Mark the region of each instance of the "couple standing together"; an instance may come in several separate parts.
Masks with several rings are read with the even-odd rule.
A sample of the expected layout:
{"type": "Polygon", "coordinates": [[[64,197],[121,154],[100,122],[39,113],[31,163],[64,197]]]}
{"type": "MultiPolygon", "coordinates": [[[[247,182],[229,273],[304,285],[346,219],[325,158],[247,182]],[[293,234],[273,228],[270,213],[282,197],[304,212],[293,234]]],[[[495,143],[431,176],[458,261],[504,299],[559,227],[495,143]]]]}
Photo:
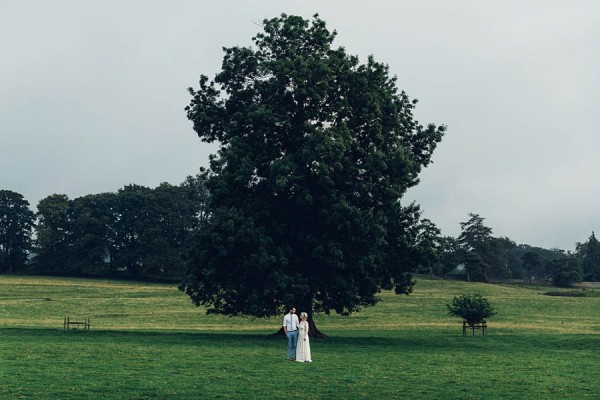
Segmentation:
{"type": "Polygon", "coordinates": [[[284,316],[283,323],[283,328],[287,338],[287,359],[290,360],[300,362],[312,362],[310,346],[308,332],[309,334],[309,326],[307,320],[307,313],[303,311],[300,315],[301,321],[298,320],[295,307],[290,307],[289,313],[284,316]]]}

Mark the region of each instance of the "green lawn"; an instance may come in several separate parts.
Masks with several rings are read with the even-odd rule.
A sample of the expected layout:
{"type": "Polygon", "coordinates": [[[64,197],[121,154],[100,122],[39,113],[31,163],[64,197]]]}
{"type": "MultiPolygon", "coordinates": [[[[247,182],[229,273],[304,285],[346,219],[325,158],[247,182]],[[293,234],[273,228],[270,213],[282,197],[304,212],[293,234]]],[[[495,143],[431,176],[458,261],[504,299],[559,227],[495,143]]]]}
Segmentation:
{"type": "Polygon", "coordinates": [[[471,284],[462,282],[419,279],[414,294],[407,297],[382,292],[380,304],[348,317],[317,315],[317,324],[331,339],[312,341],[313,364],[298,364],[285,361],[285,339],[268,335],[278,329],[281,318],[261,319],[208,316],[192,305],[186,296],[170,285],[78,279],[1,276],[0,281],[0,399],[289,399],[295,397],[308,399],[600,399],[600,298],[598,289],[587,289],[584,297],[545,296],[548,287],[471,284]],[[487,336],[463,337],[460,321],[447,315],[445,305],[455,295],[476,292],[483,294],[499,313],[490,320],[487,336]],[[90,331],[62,329],[65,316],[75,319],[90,317],[92,326],[90,331]]]}

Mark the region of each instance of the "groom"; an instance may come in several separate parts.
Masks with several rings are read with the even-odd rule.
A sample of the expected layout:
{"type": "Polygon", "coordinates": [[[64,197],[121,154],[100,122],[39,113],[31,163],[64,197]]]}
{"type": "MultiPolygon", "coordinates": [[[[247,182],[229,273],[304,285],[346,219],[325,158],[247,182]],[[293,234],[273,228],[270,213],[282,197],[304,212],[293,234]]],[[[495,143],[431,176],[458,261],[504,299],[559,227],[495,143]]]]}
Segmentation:
{"type": "Polygon", "coordinates": [[[287,360],[295,360],[296,356],[296,351],[298,336],[298,329],[299,321],[297,316],[295,307],[290,307],[289,313],[284,316],[283,323],[283,329],[286,335],[287,339],[287,360]]]}

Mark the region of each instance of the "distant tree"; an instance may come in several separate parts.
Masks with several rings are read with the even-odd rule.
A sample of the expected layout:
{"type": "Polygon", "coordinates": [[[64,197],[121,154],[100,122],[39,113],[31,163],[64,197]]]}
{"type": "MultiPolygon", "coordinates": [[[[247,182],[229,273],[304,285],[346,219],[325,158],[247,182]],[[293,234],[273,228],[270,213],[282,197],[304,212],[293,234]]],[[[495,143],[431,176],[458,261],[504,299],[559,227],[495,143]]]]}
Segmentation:
{"type": "Polygon", "coordinates": [[[582,281],[582,273],[581,260],[573,254],[569,252],[565,253],[563,250],[555,249],[555,258],[551,259],[547,266],[549,274],[555,286],[567,287],[582,281]]]}
{"type": "Polygon", "coordinates": [[[431,221],[427,219],[421,219],[416,225],[417,228],[415,241],[415,255],[416,261],[420,270],[433,276],[440,273],[437,269],[438,266],[442,257],[442,239],[439,228],[431,221]]]}
{"type": "Polygon", "coordinates": [[[496,278],[514,278],[519,267],[515,262],[514,252],[517,248],[517,245],[514,241],[507,237],[494,237],[492,240],[492,250],[494,253],[494,267],[491,274],[496,278]]]}
{"type": "Polygon", "coordinates": [[[21,194],[8,190],[0,190],[0,272],[11,274],[24,268],[31,246],[31,236],[34,223],[34,214],[29,208],[29,203],[21,194]]]}
{"type": "Polygon", "coordinates": [[[118,200],[114,193],[102,193],[83,196],[70,201],[70,217],[71,223],[73,267],[64,273],[70,274],[101,275],[106,276],[115,274],[111,256],[115,254],[115,231],[116,217],[114,211],[118,200]]]}
{"type": "Polygon", "coordinates": [[[523,266],[527,274],[526,276],[530,283],[532,282],[534,271],[540,266],[540,258],[537,252],[529,251],[523,255],[522,260],[523,266]]]}
{"type": "Polygon", "coordinates": [[[154,279],[178,281],[184,276],[184,255],[191,245],[193,236],[206,216],[199,209],[204,202],[198,200],[204,185],[194,177],[190,177],[182,184],[177,186],[164,183],[153,189],[137,185],[127,185],[116,193],[104,193],[87,195],[71,200],[65,195],[51,195],[39,202],[37,218],[35,272],[65,275],[126,276],[141,279],[154,279]]]}
{"type": "Polygon", "coordinates": [[[459,223],[462,231],[458,238],[460,244],[463,251],[463,260],[469,281],[470,279],[489,281],[489,272],[491,268],[490,260],[492,237],[492,229],[484,225],[484,219],[477,214],[469,213],[469,221],[459,223]]]}
{"type": "Polygon", "coordinates": [[[564,257],[564,251],[557,249],[546,249],[525,244],[520,244],[510,253],[511,259],[511,265],[514,265],[514,269],[519,273],[521,278],[528,279],[528,275],[533,276],[539,279],[551,279],[550,267],[549,266],[550,261],[558,257],[564,257]],[[531,252],[537,254],[539,263],[533,270],[528,272],[523,262],[523,258],[527,252],[531,252]]]}
{"type": "Polygon", "coordinates": [[[439,260],[439,230],[431,221],[421,218],[422,213],[419,206],[413,203],[405,207],[400,207],[396,210],[389,213],[388,218],[386,251],[381,254],[381,263],[385,265],[402,265],[403,272],[394,274],[393,268],[383,271],[381,288],[388,290],[394,290],[396,294],[410,294],[414,283],[412,276],[409,272],[421,272],[430,273],[430,268],[439,260]]]}
{"type": "Polygon", "coordinates": [[[45,274],[63,274],[65,270],[70,270],[73,261],[72,252],[72,240],[73,238],[70,217],[70,200],[66,194],[51,194],[38,202],[36,215],[37,223],[35,229],[35,256],[33,260],[33,266],[34,272],[45,274]]]}
{"type": "Polygon", "coordinates": [[[497,237],[492,237],[489,242],[484,257],[487,263],[486,276],[490,279],[504,279],[513,277],[510,261],[510,254],[516,246],[516,244],[508,238],[504,237],[499,238],[497,237]]]}
{"type": "Polygon", "coordinates": [[[195,201],[190,196],[189,188],[184,185],[178,186],[163,183],[153,190],[151,201],[148,205],[149,209],[149,217],[154,223],[147,226],[144,245],[145,249],[143,274],[149,278],[155,278],[179,280],[183,279],[185,270],[183,258],[191,243],[193,231],[197,225],[199,212],[198,207],[202,204],[195,201]]]}
{"type": "Polygon", "coordinates": [[[378,289],[390,280],[398,293],[410,292],[412,281],[407,274],[413,266],[408,254],[397,254],[400,250],[411,246],[412,235],[398,236],[415,213],[400,206],[400,200],[408,188],[417,184],[419,171],[431,162],[432,153],[444,132],[444,127],[422,126],[412,117],[416,102],[396,89],[396,78],[389,77],[389,68],[370,57],[363,66],[343,48],[331,48],[335,36],[316,15],[312,22],[296,16],[283,15],[263,22],[264,31],[253,38],[256,48],[238,47],[226,48],[221,70],[212,81],[201,75],[199,90],[190,89],[192,100],[187,113],[202,141],[220,143],[218,154],[210,157],[210,166],[203,176],[210,191],[210,220],[198,237],[190,259],[188,275],[181,287],[197,305],[206,305],[210,312],[264,316],[279,314],[290,303],[308,312],[311,322],[313,310],[345,314],[376,303],[378,289]]]}
{"type": "Polygon", "coordinates": [[[493,279],[500,279],[512,277],[512,271],[509,262],[509,255],[516,247],[516,243],[506,237],[498,238],[492,236],[492,229],[484,225],[484,218],[476,214],[470,213],[468,221],[460,223],[462,232],[457,239],[459,246],[459,250],[456,255],[464,266],[469,280],[482,280],[487,282],[493,279]]]}
{"type": "Polygon", "coordinates": [[[440,241],[440,259],[437,268],[438,273],[442,275],[446,275],[454,270],[462,264],[465,257],[460,244],[456,238],[449,236],[443,236],[440,241]]]}
{"type": "Polygon", "coordinates": [[[140,278],[144,277],[144,258],[148,249],[149,237],[149,230],[154,228],[156,221],[150,218],[151,214],[152,189],[141,185],[131,184],[118,190],[115,205],[115,252],[113,256],[115,265],[120,270],[124,271],[129,277],[140,278]]]}
{"type": "Polygon", "coordinates": [[[592,281],[597,281],[600,277],[600,242],[596,238],[593,231],[587,242],[577,245],[577,253],[582,262],[583,272],[586,278],[592,281]]]}

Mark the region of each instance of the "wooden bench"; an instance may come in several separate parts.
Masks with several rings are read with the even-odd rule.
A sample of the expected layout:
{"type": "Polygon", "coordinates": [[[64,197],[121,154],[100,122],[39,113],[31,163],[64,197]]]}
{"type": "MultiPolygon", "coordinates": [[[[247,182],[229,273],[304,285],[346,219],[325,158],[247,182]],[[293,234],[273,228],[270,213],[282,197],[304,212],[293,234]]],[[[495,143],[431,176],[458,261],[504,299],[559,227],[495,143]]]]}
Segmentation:
{"type": "Polygon", "coordinates": [[[474,337],[474,333],[476,329],[481,329],[483,335],[487,335],[487,324],[485,320],[478,322],[474,323],[470,323],[465,320],[463,320],[463,336],[467,336],[467,329],[471,329],[472,330],[472,334],[474,337]]]}
{"type": "Polygon", "coordinates": [[[89,330],[90,328],[90,319],[88,318],[84,319],[84,321],[76,321],[70,320],[70,318],[69,317],[65,317],[64,322],[64,329],[77,329],[82,326],[84,330],[89,330]]]}

